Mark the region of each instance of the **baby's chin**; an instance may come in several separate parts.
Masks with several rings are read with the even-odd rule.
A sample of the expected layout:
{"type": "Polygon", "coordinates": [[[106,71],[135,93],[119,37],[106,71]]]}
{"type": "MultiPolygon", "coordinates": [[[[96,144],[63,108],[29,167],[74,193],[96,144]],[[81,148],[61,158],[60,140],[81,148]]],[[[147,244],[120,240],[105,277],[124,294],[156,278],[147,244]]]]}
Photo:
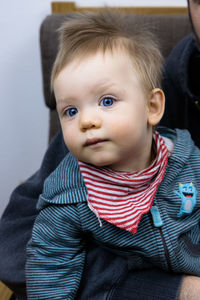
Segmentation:
{"type": "Polygon", "coordinates": [[[97,162],[94,163],[89,161],[88,162],[84,162],[91,165],[97,168],[111,168],[111,165],[109,163],[97,162]]]}
{"type": "Polygon", "coordinates": [[[85,159],[79,159],[85,163],[89,164],[95,167],[100,168],[100,167],[103,168],[103,167],[108,168],[113,168],[111,167],[112,165],[112,161],[109,159],[87,159],[83,160],[85,159]]]}

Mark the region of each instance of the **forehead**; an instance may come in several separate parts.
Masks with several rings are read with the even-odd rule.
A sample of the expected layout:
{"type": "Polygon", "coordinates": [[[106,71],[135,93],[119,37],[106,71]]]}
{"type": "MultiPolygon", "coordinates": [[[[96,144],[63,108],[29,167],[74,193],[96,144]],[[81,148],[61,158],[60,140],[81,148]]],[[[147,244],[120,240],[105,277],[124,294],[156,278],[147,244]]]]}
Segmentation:
{"type": "Polygon", "coordinates": [[[102,77],[106,77],[107,74],[111,74],[112,72],[116,72],[116,75],[122,72],[126,72],[134,70],[132,61],[130,57],[127,52],[123,51],[120,49],[116,49],[115,51],[109,50],[104,51],[99,51],[86,55],[82,55],[74,58],[62,68],[57,77],[61,77],[64,75],[71,75],[75,72],[77,77],[77,75],[86,74],[90,74],[95,73],[96,76],[102,77]]]}

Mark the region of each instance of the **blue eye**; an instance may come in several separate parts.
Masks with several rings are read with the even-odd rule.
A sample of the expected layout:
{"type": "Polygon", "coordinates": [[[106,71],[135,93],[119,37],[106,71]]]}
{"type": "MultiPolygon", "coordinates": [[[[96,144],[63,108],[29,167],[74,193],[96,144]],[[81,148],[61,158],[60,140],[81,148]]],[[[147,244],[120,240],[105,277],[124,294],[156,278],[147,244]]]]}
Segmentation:
{"type": "Polygon", "coordinates": [[[110,97],[106,97],[104,98],[100,101],[100,105],[103,106],[107,106],[105,107],[109,106],[112,106],[115,101],[115,100],[110,97]]]}
{"type": "Polygon", "coordinates": [[[65,113],[68,117],[72,117],[76,115],[78,112],[77,108],[73,108],[75,107],[71,108],[70,108],[65,111],[65,113]]]}

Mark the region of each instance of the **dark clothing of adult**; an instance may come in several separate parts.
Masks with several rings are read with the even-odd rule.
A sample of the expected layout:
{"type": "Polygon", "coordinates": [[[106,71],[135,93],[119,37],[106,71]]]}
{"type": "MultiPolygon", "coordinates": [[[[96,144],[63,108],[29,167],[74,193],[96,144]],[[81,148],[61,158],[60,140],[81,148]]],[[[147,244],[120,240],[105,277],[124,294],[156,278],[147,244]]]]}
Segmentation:
{"type": "Polygon", "coordinates": [[[198,50],[194,36],[190,34],[178,43],[169,56],[166,61],[163,79],[163,88],[166,99],[166,104],[164,116],[160,123],[170,128],[184,128],[189,130],[193,139],[198,147],[200,147],[200,76],[200,51],[198,50]]]}

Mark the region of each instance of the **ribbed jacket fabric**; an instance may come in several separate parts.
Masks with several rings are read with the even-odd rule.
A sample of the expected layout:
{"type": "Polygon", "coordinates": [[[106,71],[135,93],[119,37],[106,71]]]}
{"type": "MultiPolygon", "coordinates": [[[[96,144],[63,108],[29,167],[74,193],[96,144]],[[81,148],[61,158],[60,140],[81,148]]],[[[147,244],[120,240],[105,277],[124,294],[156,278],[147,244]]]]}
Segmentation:
{"type": "Polygon", "coordinates": [[[31,240],[27,248],[27,264],[26,268],[28,296],[29,299],[74,299],[80,283],[85,258],[86,234],[99,245],[116,253],[130,258],[131,267],[135,269],[141,269],[150,267],[154,265],[170,271],[192,274],[200,276],[200,202],[200,151],[193,143],[188,132],[183,130],[174,131],[163,129],[159,132],[165,136],[173,138],[175,146],[167,166],[165,177],[159,187],[154,200],[155,214],[148,213],[144,215],[139,225],[137,234],[134,235],[103,220],[101,228],[95,214],[87,206],[87,191],[76,160],[71,154],[65,157],[56,170],[45,181],[43,193],[40,197],[38,207],[41,211],[35,222],[31,240]],[[181,185],[190,186],[191,181],[197,192],[196,202],[191,213],[184,213],[179,217],[185,199],[181,192],[181,185]],[[159,226],[157,219],[162,221],[159,226]]]}

